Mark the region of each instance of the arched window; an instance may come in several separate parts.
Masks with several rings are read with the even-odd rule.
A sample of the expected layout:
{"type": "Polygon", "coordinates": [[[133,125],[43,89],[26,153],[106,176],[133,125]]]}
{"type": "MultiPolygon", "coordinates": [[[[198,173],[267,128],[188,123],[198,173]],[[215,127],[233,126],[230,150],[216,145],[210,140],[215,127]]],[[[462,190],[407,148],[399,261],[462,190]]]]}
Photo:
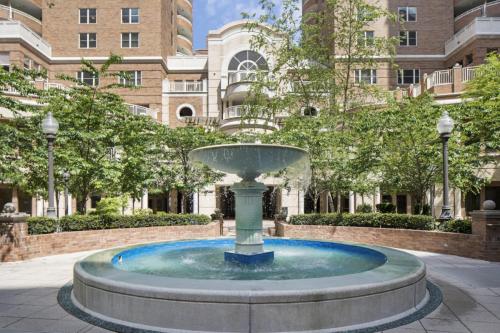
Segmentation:
{"type": "Polygon", "coordinates": [[[318,110],[315,108],[311,106],[309,106],[304,108],[303,109],[303,114],[304,116],[315,117],[318,115],[318,110]]]}
{"type": "Polygon", "coordinates": [[[263,56],[256,52],[249,50],[245,50],[247,51],[242,51],[236,54],[231,60],[228,67],[228,70],[233,72],[238,71],[248,71],[267,70],[268,68],[267,62],[263,56]]]}
{"type": "Polygon", "coordinates": [[[194,117],[196,116],[196,111],[194,107],[192,105],[188,104],[183,104],[178,106],[176,111],[176,115],[179,120],[181,120],[185,118],[194,117]]]}
{"type": "Polygon", "coordinates": [[[179,114],[180,117],[192,117],[194,114],[193,110],[189,107],[185,106],[180,109],[179,114]]]}

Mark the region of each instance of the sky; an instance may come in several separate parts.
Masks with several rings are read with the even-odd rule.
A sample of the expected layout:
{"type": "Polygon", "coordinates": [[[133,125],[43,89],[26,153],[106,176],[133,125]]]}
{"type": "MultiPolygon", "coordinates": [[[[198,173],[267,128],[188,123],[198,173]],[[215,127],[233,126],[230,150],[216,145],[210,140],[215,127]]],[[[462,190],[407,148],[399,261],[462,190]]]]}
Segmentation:
{"type": "Polygon", "coordinates": [[[194,30],[194,49],[201,49],[206,48],[206,37],[209,30],[217,29],[232,21],[241,19],[242,17],[241,13],[244,12],[251,14],[255,13],[259,14],[261,11],[258,0],[194,0],[193,6],[194,14],[193,26],[194,30]]]}

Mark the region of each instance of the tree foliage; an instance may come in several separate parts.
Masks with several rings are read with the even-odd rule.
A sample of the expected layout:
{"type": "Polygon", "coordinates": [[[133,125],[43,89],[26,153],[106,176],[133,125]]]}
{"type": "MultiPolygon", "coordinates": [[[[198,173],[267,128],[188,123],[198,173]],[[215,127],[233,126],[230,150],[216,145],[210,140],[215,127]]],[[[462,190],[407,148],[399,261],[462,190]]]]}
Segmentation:
{"type": "Polygon", "coordinates": [[[265,14],[259,17],[257,23],[248,24],[255,33],[251,46],[271,57],[273,63],[268,72],[258,73],[258,79],[253,85],[250,98],[246,101],[252,107],[249,117],[259,117],[265,111],[270,121],[283,114],[287,115],[280,130],[273,134],[270,140],[300,146],[308,149],[311,157],[311,183],[309,194],[315,203],[322,192],[332,193],[339,197],[355,190],[362,193],[371,191],[375,184],[368,171],[376,156],[366,143],[375,139],[364,123],[366,110],[372,110],[367,104],[384,100],[385,96],[375,86],[369,77],[355,77],[355,71],[367,71],[381,67],[390,67],[394,53],[396,39],[380,37],[372,39],[364,39],[364,32],[374,20],[394,21],[394,15],[364,0],[327,0],[324,4],[324,10],[300,18],[296,14],[302,2],[294,0],[285,0],[279,13],[272,0],[260,0],[265,14]],[[262,28],[263,22],[267,28],[262,28]]]}
{"type": "MultiPolygon", "coordinates": [[[[138,198],[153,176],[149,171],[149,154],[157,148],[158,132],[161,126],[148,117],[133,115],[120,97],[112,92],[112,88],[123,87],[117,83],[121,73],[110,70],[110,67],[121,62],[121,57],[112,55],[99,67],[88,61],[82,61],[82,70],[99,79],[99,83],[94,86],[64,75],[60,77],[72,85],[66,89],[52,89],[47,93],[39,94],[39,106],[30,108],[29,114],[18,114],[2,129],[14,131],[13,139],[6,143],[7,148],[17,152],[18,158],[9,164],[19,177],[19,182],[24,189],[33,194],[45,193],[47,178],[47,153],[45,137],[42,132],[40,125],[47,112],[52,112],[60,124],[55,146],[55,172],[57,188],[62,189],[62,173],[67,170],[70,174],[69,191],[77,198],[77,205],[79,213],[85,213],[87,199],[93,192],[111,196],[124,192],[130,193],[134,198],[138,198]]],[[[6,85],[18,84],[23,78],[8,78],[6,85]]],[[[6,106],[18,105],[7,101],[6,106]]],[[[19,109],[23,110],[24,106],[19,104],[19,109]]]]}

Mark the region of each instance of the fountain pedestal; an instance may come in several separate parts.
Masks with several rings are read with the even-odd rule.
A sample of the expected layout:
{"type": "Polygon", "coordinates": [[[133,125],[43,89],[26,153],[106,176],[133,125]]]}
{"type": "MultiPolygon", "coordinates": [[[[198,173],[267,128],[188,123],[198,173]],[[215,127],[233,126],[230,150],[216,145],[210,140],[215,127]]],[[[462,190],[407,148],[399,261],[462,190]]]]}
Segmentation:
{"type": "Polygon", "coordinates": [[[265,185],[253,180],[244,180],[239,183],[235,183],[231,188],[235,195],[236,229],[236,233],[235,252],[231,251],[225,252],[225,261],[247,264],[254,264],[269,263],[273,261],[274,257],[274,252],[270,251],[264,252],[264,243],[262,237],[262,194],[268,189],[265,185]]]}

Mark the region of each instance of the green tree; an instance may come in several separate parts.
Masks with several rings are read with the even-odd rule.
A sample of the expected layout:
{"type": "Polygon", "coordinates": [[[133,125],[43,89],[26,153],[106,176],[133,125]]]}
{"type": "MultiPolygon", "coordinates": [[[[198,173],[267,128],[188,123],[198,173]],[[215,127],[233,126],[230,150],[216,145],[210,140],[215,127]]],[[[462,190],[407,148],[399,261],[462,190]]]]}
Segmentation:
{"type": "MultiPolygon", "coordinates": [[[[397,40],[393,38],[365,38],[364,33],[372,22],[378,20],[396,21],[394,15],[364,0],[326,0],[322,11],[301,18],[296,15],[302,1],[284,0],[280,12],[272,0],[261,0],[260,5],[266,13],[258,18],[258,23],[250,23],[248,27],[257,33],[252,42],[253,49],[267,53],[273,60],[268,72],[258,73],[258,78],[252,87],[251,95],[247,102],[251,107],[248,118],[257,117],[266,111],[269,121],[284,113],[288,115],[283,122],[283,128],[273,135],[273,141],[299,145],[310,150],[312,177],[309,192],[313,198],[326,191],[333,193],[338,197],[357,190],[364,192],[371,190],[375,184],[370,174],[371,167],[376,161],[376,156],[368,143],[374,139],[371,132],[361,133],[357,130],[366,127],[363,122],[367,117],[359,115],[374,108],[366,105],[383,102],[386,96],[373,85],[375,81],[372,70],[382,67],[390,67],[397,40]],[[307,140],[296,140],[293,138],[305,136],[307,140]],[[312,107],[319,111],[317,115],[313,114],[312,107]],[[266,28],[261,28],[260,22],[267,24],[266,28]]],[[[245,17],[257,18],[256,14],[245,17]]]]}
{"type": "Polygon", "coordinates": [[[188,206],[188,201],[191,194],[209,184],[215,183],[223,177],[223,173],[213,171],[205,166],[191,163],[188,156],[189,152],[194,149],[205,146],[226,143],[231,140],[221,132],[200,127],[188,125],[184,127],[179,127],[172,129],[164,128],[162,136],[166,145],[168,146],[167,161],[158,161],[157,167],[158,176],[155,187],[166,191],[174,189],[180,192],[182,197],[181,208],[181,213],[185,213],[188,206]]]}
{"type": "Polygon", "coordinates": [[[41,122],[48,111],[52,112],[60,124],[55,147],[55,171],[57,190],[62,190],[61,174],[66,170],[70,172],[69,191],[75,195],[77,202],[77,208],[80,213],[85,213],[87,198],[93,193],[115,196],[127,191],[136,199],[150,178],[147,172],[147,160],[157,137],[156,133],[162,127],[150,118],[133,115],[120,97],[111,90],[124,86],[117,83],[122,73],[110,70],[110,67],[121,62],[121,57],[113,55],[98,67],[88,61],[82,61],[82,70],[95,79],[95,85],[90,82],[81,82],[71,77],[63,75],[59,77],[73,85],[65,90],[54,89],[44,94],[40,100],[45,106],[29,109],[29,116],[20,116],[9,122],[18,135],[7,146],[17,151],[19,157],[14,165],[20,173],[22,186],[31,193],[44,193],[47,180],[47,156],[46,141],[40,127],[41,122]]]}
{"type": "MultiPolygon", "coordinates": [[[[378,142],[381,146],[380,174],[382,187],[386,190],[392,192],[407,192],[412,196],[412,200],[422,209],[426,201],[426,193],[431,190],[440,177],[442,168],[441,144],[436,128],[436,124],[441,114],[440,108],[435,106],[432,97],[426,94],[416,98],[405,99],[401,101],[392,101],[388,107],[373,116],[373,122],[378,125],[382,140],[378,142]]],[[[450,150],[454,150],[455,139],[450,141],[450,150]]]]}
{"type": "MultiPolygon", "coordinates": [[[[0,90],[7,93],[0,94],[0,106],[7,113],[7,117],[0,120],[0,135],[3,140],[0,140],[0,182],[5,182],[24,189],[35,183],[39,183],[40,180],[32,180],[26,179],[25,172],[27,164],[20,154],[20,148],[24,145],[32,146],[31,136],[26,137],[23,128],[23,120],[28,115],[39,112],[44,100],[51,94],[49,92],[37,89],[34,83],[35,78],[45,77],[46,73],[32,70],[25,70],[14,67],[10,71],[0,70],[0,90]],[[29,98],[37,99],[41,102],[38,105],[33,103],[26,103],[21,100],[29,98]]],[[[44,194],[45,190],[37,191],[40,194],[44,194]]]]}

